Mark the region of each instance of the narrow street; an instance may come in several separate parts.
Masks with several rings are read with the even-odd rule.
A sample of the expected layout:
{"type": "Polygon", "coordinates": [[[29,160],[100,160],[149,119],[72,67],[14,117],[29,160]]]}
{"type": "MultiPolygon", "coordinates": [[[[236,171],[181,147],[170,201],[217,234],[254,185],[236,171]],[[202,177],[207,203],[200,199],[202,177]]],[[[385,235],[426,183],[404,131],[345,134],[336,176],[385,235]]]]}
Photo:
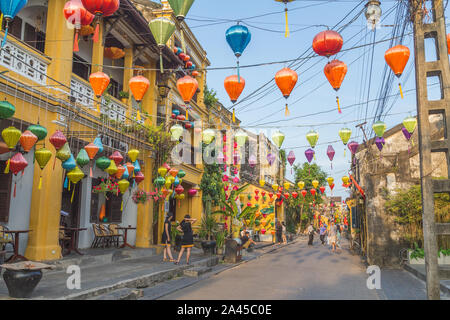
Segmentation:
{"type": "Polygon", "coordinates": [[[348,241],[343,242],[344,249],[339,253],[332,253],[326,245],[322,246],[316,236],[313,247],[308,247],[305,239],[303,238],[292,244],[262,256],[258,259],[243,264],[166,296],[161,299],[201,300],[206,299],[222,300],[261,299],[288,300],[299,299],[356,299],[360,300],[371,299],[381,300],[390,299],[426,299],[425,284],[408,273],[402,270],[382,270],[381,282],[382,290],[369,290],[366,285],[367,278],[366,269],[359,257],[350,253],[348,249],[348,241]]]}

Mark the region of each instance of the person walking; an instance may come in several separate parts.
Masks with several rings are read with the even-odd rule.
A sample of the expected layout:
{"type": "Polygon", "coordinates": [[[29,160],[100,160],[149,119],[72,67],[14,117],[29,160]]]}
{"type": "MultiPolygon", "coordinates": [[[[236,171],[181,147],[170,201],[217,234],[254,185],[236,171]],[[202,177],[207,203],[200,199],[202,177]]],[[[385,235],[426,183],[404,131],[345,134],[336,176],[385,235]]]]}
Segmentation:
{"type": "Polygon", "coordinates": [[[164,246],[163,257],[163,262],[169,261],[171,262],[175,262],[172,255],[171,248],[171,231],[170,233],[171,227],[171,222],[173,219],[173,213],[169,212],[164,222],[164,227],[162,237],[162,245],[164,246]],[[168,256],[170,260],[167,259],[167,255],[168,256]]]}
{"type": "Polygon", "coordinates": [[[278,220],[276,223],[276,241],[279,245],[282,244],[282,225],[280,221],[278,220]]]}
{"type": "Polygon", "coordinates": [[[283,220],[282,223],[282,236],[283,244],[287,244],[286,228],[285,222],[283,220]]]}
{"type": "Polygon", "coordinates": [[[338,223],[336,226],[337,230],[336,239],[336,248],[339,248],[341,251],[341,247],[340,243],[341,239],[341,234],[342,230],[340,225],[338,223]]]}
{"type": "Polygon", "coordinates": [[[185,249],[186,249],[187,253],[186,258],[186,264],[189,265],[190,253],[192,248],[194,244],[193,241],[193,237],[192,224],[193,224],[198,220],[192,218],[187,214],[177,228],[180,232],[183,232],[183,235],[181,244],[181,248],[177,261],[174,262],[177,266],[180,262],[180,260],[183,254],[185,249]]]}
{"type": "Polygon", "coordinates": [[[312,222],[308,227],[307,230],[309,238],[308,245],[313,245],[314,235],[314,230],[312,222]]]}
{"type": "Polygon", "coordinates": [[[324,224],[322,224],[320,228],[320,240],[323,246],[324,244],[325,246],[325,238],[327,231],[327,226],[324,224]]]}
{"type": "Polygon", "coordinates": [[[330,229],[328,235],[329,241],[331,245],[332,249],[332,252],[335,252],[336,250],[337,231],[337,228],[333,221],[331,224],[330,229]]]}

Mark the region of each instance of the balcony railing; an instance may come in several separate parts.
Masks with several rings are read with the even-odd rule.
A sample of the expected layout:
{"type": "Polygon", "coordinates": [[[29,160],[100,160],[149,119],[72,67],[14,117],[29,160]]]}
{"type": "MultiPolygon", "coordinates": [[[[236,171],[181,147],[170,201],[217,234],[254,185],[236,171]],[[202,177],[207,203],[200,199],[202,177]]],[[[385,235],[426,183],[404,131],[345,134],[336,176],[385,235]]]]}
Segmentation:
{"type": "Polygon", "coordinates": [[[22,48],[18,45],[14,44],[12,41],[8,41],[0,52],[0,65],[5,67],[16,73],[21,75],[41,85],[46,85],[47,75],[48,62],[27,51],[26,49],[22,48]]]}

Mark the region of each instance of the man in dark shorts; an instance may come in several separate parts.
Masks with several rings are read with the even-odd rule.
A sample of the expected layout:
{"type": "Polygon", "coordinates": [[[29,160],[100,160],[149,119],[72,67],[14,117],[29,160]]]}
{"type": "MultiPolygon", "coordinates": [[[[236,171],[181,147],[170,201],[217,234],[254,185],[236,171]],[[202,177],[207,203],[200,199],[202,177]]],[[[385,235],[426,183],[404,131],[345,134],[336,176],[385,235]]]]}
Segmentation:
{"type": "Polygon", "coordinates": [[[249,233],[247,230],[242,238],[241,236],[241,239],[242,247],[245,249],[251,248],[255,246],[257,244],[249,237],[249,233]]]}

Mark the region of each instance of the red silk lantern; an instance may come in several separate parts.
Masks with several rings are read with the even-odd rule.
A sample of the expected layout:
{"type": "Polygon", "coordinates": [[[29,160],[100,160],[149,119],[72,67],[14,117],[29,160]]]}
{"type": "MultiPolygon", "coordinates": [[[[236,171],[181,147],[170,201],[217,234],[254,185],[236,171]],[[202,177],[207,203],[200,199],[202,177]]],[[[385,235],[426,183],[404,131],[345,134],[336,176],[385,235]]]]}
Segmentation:
{"type": "Polygon", "coordinates": [[[278,192],[276,195],[279,200],[282,194],[281,193],[281,192],[278,192]]]}
{"type": "Polygon", "coordinates": [[[284,196],[287,200],[289,198],[290,194],[288,193],[284,193],[284,196]]]}
{"type": "MultiPolygon", "coordinates": [[[[408,47],[402,45],[398,45],[394,47],[387,50],[385,54],[385,59],[387,63],[394,73],[398,78],[402,75],[410,56],[410,51],[408,47]]],[[[402,100],[403,98],[403,94],[401,84],[399,81],[399,88],[402,100]]]]}
{"type": "Polygon", "coordinates": [[[10,171],[15,175],[19,174],[18,173],[26,168],[28,164],[26,160],[20,152],[18,153],[16,153],[10,160],[10,171]]]}
{"type": "Polygon", "coordinates": [[[259,190],[257,189],[255,189],[254,192],[257,196],[259,194],[259,190]]]}
{"type": "Polygon", "coordinates": [[[268,194],[270,198],[271,198],[275,195],[271,192],[268,194]]]}
{"type": "Polygon", "coordinates": [[[190,56],[186,54],[183,58],[183,61],[186,62],[190,60],[190,56]]]}
{"type": "Polygon", "coordinates": [[[145,178],[144,174],[140,171],[136,173],[134,178],[135,182],[139,185],[139,183],[141,183],[145,178]]]}
{"type": "Polygon", "coordinates": [[[186,124],[184,125],[186,129],[188,129],[192,128],[192,124],[190,122],[186,122],[188,123],[184,123],[186,124]]]}
{"type": "MultiPolygon", "coordinates": [[[[288,99],[298,80],[298,75],[295,71],[288,68],[284,68],[282,69],[276,73],[275,77],[275,81],[276,83],[286,100],[288,99]]],[[[289,114],[288,104],[286,101],[286,105],[285,114],[287,117],[289,114]]]]}
{"type": "Polygon", "coordinates": [[[294,191],[293,193],[292,191],[292,195],[295,200],[298,196],[298,193],[294,191]]]}
{"type": "Polygon", "coordinates": [[[89,80],[93,90],[96,97],[99,98],[103,95],[104,92],[107,88],[110,82],[110,80],[109,76],[104,73],[100,71],[90,75],[89,80]]]}
{"type": "Polygon", "coordinates": [[[326,188],[322,186],[319,188],[322,194],[324,194],[326,188]]]}
{"type": "Polygon", "coordinates": [[[228,77],[224,79],[224,85],[225,89],[229,96],[232,103],[236,103],[236,102],[241,94],[245,87],[245,79],[242,77],[240,77],[240,82],[237,75],[233,75],[228,77]]]}
{"type": "Polygon", "coordinates": [[[262,191],[261,194],[263,197],[265,196],[266,192],[264,191],[262,191]]]}
{"type": "Polygon", "coordinates": [[[251,207],[252,205],[249,201],[247,204],[247,207],[251,207]]]}
{"type": "Polygon", "coordinates": [[[112,155],[109,158],[115,162],[116,166],[117,166],[123,161],[123,157],[120,152],[116,151],[114,151],[112,155]]]}
{"type": "Polygon", "coordinates": [[[131,93],[132,91],[133,96],[138,103],[140,103],[148,89],[150,85],[150,83],[148,79],[140,75],[134,77],[129,80],[129,86],[131,93]]]}
{"type": "MultiPolygon", "coordinates": [[[[342,83],[346,75],[347,71],[347,66],[344,62],[337,60],[333,60],[326,65],[324,69],[325,76],[326,76],[329,82],[336,92],[340,89],[342,83]]],[[[339,101],[339,97],[337,95],[336,99],[338,107],[338,112],[341,113],[340,105],[339,101]]]]}
{"type": "Polygon", "coordinates": [[[186,56],[186,54],[182,52],[178,55],[178,56],[183,62],[186,56]]]}
{"type": "Polygon", "coordinates": [[[187,118],[183,115],[179,115],[175,118],[177,118],[177,120],[181,121],[185,121],[186,119],[187,118]]]}
{"type": "Polygon", "coordinates": [[[24,151],[28,152],[31,150],[38,140],[38,137],[28,130],[27,130],[21,134],[20,139],[20,141],[19,139],[21,145],[24,150],[24,151]]]}
{"type": "Polygon", "coordinates": [[[188,68],[192,67],[193,63],[191,61],[187,61],[186,64],[186,68],[188,68]]]}
{"type": "Polygon", "coordinates": [[[333,184],[332,184],[329,186],[332,191],[335,186],[334,182],[333,184]]]}
{"type": "Polygon", "coordinates": [[[260,197],[257,195],[254,197],[256,201],[260,201],[259,200],[260,197]]]}
{"type": "Polygon", "coordinates": [[[174,192],[175,190],[176,194],[180,195],[181,194],[184,192],[184,189],[180,183],[175,189],[174,192]]]}
{"type": "Polygon", "coordinates": [[[306,197],[307,193],[307,191],[306,190],[302,190],[301,193],[303,197],[306,197]]]}
{"type": "Polygon", "coordinates": [[[94,42],[98,42],[99,28],[99,24],[101,16],[105,17],[109,16],[116,12],[120,4],[120,0],[81,0],[83,5],[91,14],[95,15],[96,20],[97,18],[95,31],[93,39],[94,42]]]}
{"type": "Polygon", "coordinates": [[[318,33],[313,40],[313,44],[312,45],[313,49],[318,55],[323,56],[329,57],[338,53],[339,53],[342,48],[343,44],[343,39],[341,35],[337,32],[332,30],[328,30],[318,33]]]}
{"type": "Polygon", "coordinates": [[[57,130],[49,139],[50,142],[55,148],[57,150],[61,149],[65,144],[67,141],[66,137],[64,135],[61,131],[57,130]]]}
{"type": "Polygon", "coordinates": [[[87,26],[91,24],[95,16],[88,11],[87,11],[81,2],[81,0],[69,0],[65,5],[63,11],[66,20],[70,23],[75,26],[75,35],[73,49],[74,53],[79,51],[78,40],[82,25],[83,26],[87,26]]]}

